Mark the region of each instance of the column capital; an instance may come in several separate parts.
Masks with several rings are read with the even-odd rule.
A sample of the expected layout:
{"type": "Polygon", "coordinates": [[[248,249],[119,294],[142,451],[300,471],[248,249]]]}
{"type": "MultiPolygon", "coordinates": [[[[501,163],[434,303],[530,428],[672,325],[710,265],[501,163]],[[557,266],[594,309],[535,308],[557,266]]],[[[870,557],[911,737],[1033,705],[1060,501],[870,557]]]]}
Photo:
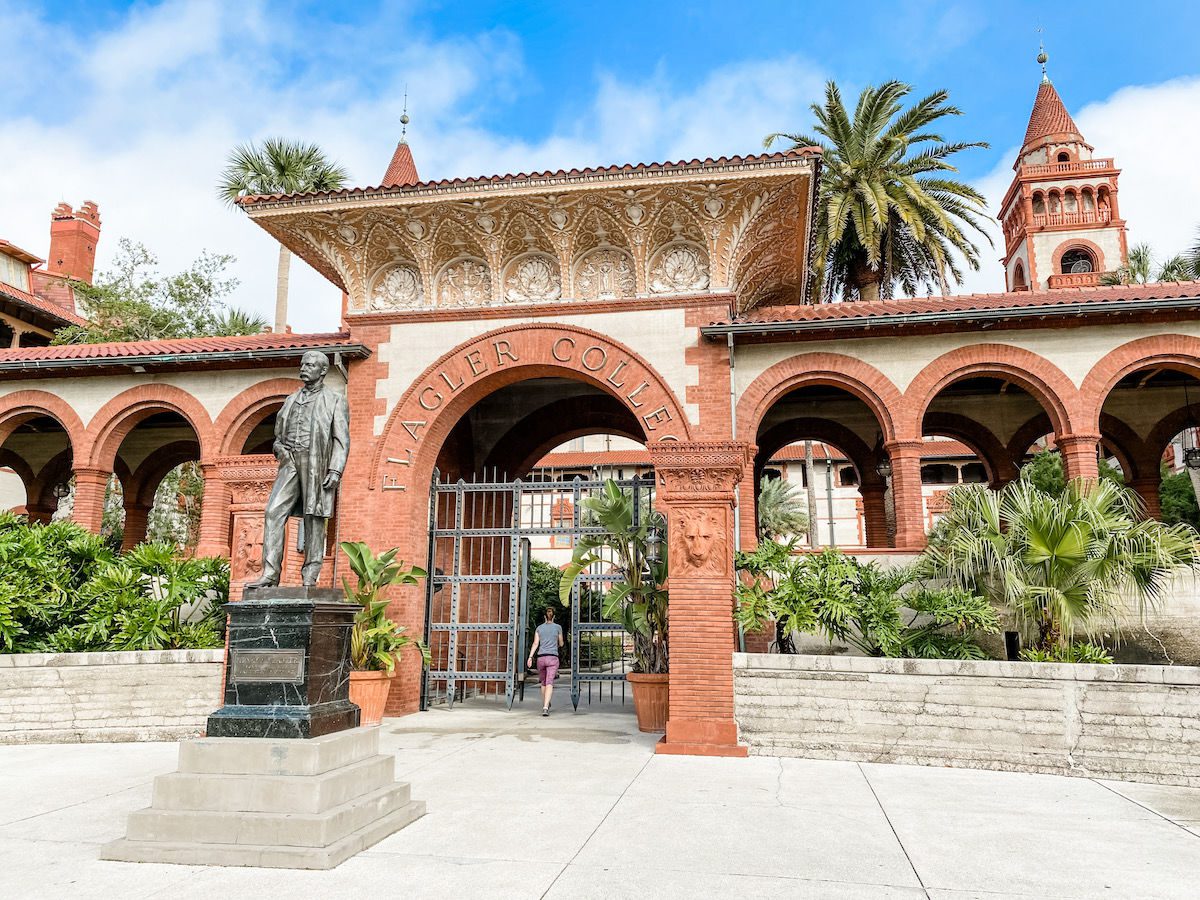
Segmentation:
{"type": "Polygon", "coordinates": [[[743,442],[695,442],[661,441],[647,445],[659,488],[659,499],[669,502],[689,499],[732,500],[734,490],[742,478],[750,458],[748,445],[743,442]]]}
{"type": "Polygon", "coordinates": [[[230,489],[233,505],[246,505],[264,508],[277,474],[278,464],[274,456],[266,454],[222,457],[200,462],[205,478],[218,478],[230,489]]]}
{"type": "Polygon", "coordinates": [[[1101,435],[1094,433],[1073,433],[1069,434],[1055,435],[1055,444],[1061,448],[1074,447],[1097,444],[1101,441],[1101,435]]]}
{"type": "Polygon", "coordinates": [[[911,454],[922,455],[925,451],[925,444],[923,439],[919,438],[915,439],[898,439],[885,442],[883,446],[886,452],[893,457],[898,455],[911,454]]]}

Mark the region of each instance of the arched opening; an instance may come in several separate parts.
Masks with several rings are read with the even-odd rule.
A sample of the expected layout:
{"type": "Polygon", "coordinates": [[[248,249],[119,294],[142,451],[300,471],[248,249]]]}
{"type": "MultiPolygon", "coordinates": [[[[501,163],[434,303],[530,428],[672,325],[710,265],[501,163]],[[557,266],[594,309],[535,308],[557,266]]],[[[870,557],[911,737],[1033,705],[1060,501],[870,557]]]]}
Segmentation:
{"type": "Polygon", "coordinates": [[[921,423],[926,448],[923,457],[922,483],[927,521],[931,524],[944,508],[943,497],[951,484],[985,483],[997,489],[1012,481],[1039,450],[1052,447],[1055,430],[1049,405],[1005,374],[972,374],[951,381],[939,390],[927,407],[921,423]]]}
{"type": "Polygon", "coordinates": [[[70,515],[70,490],[73,450],[69,434],[60,421],[52,415],[29,411],[21,415],[0,448],[0,508],[25,513],[30,522],[47,522],[70,515]]]}
{"type": "Polygon", "coordinates": [[[119,527],[121,548],[128,549],[148,539],[175,543],[182,549],[194,548],[197,543],[203,490],[203,476],[197,464],[200,459],[200,440],[185,416],[172,410],[158,410],[143,416],[124,436],[117,448],[113,466],[119,480],[120,501],[114,500],[112,485],[105,510],[120,508],[105,525],[115,536],[119,527]]]}
{"type": "Polygon", "coordinates": [[[1021,291],[1028,290],[1029,286],[1023,262],[1018,261],[1014,267],[1013,274],[1012,291],[1021,291]]]}
{"type": "Polygon", "coordinates": [[[1092,253],[1085,248],[1075,247],[1064,252],[1060,261],[1060,270],[1062,274],[1073,274],[1088,273],[1096,271],[1096,261],[1092,253]]]}
{"type": "Polygon", "coordinates": [[[1033,214],[1040,216],[1044,216],[1046,212],[1046,206],[1045,195],[1040,191],[1033,193],[1032,202],[1033,214]]]}
{"type": "Polygon", "coordinates": [[[754,462],[755,522],[761,522],[764,478],[776,476],[799,489],[792,492],[794,503],[800,505],[810,527],[796,538],[801,546],[886,547],[894,545],[893,516],[889,508],[888,483],[880,464],[883,458],[883,429],[871,405],[844,387],[824,384],[807,384],[786,393],[772,404],[760,420],[755,442],[758,449],[754,462]]]}
{"type": "Polygon", "coordinates": [[[1070,154],[1066,151],[1060,151],[1057,155],[1057,161],[1060,163],[1066,163],[1070,161],[1070,154]]]}

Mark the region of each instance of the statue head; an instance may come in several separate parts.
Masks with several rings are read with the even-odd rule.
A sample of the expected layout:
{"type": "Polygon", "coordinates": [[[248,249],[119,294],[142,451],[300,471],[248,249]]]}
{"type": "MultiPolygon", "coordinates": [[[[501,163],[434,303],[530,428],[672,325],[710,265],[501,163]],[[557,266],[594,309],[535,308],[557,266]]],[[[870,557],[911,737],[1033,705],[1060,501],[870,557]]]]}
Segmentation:
{"type": "Polygon", "coordinates": [[[682,523],[682,540],[684,555],[689,565],[694,568],[705,568],[712,558],[718,530],[718,524],[716,516],[708,512],[702,513],[685,518],[682,523]]]}
{"type": "Polygon", "coordinates": [[[300,365],[300,378],[307,386],[311,386],[321,381],[329,370],[329,361],[325,354],[319,351],[309,351],[303,354],[300,365]]]}

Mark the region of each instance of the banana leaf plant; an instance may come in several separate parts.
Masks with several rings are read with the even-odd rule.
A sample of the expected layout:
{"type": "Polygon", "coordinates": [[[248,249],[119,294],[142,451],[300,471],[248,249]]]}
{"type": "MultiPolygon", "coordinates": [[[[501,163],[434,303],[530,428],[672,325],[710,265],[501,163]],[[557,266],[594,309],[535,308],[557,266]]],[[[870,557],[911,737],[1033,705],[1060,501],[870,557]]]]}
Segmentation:
{"type": "Polygon", "coordinates": [[[416,566],[406,566],[403,560],[395,560],[398,550],[394,548],[376,556],[364,542],[347,542],[340,543],[357,578],[357,585],[352,587],[348,579],[343,578],[343,587],[347,600],[359,604],[361,608],[356,615],[351,635],[351,666],[358,671],[385,671],[391,675],[404,648],[414,646],[420,652],[425,665],[430,665],[430,650],[424,642],[407,634],[407,628],[394,622],[385,614],[390,601],[380,595],[390,585],[414,585],[427,573],[416,566]]]}
{"type": "Polygon", "coordinates": [[[586,523],[603,529],[600,533],[583,535],[577,542],[571,561],[564,569],[560,585],[560,601],[569,606],[574,582],[581,574],[595,566],[612,565],[622,580],[612,585],[603,598],[603,615],[607,620],[620,623],[633,639],[636,673],[667,674],[669,663],[668,640],[668,591],[663,587],[668,571],[666,544],[662,544],[660,556],[651,552],[652,530],[662,531],[663,518],[649,509],[648,493],[640,502],[635,526],[635,502],[632,495],[611,479],[606,481],[599,495],[582,500],[586,523]]]}

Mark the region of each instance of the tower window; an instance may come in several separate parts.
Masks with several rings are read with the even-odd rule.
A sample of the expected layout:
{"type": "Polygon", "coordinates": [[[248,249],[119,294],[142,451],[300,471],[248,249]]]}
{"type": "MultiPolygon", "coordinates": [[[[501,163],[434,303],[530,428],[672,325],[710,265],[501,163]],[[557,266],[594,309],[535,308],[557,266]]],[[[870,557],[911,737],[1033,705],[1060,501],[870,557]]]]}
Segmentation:
{"type": "Polygon", "coordinates": [[[1058,153],[1057,157],[1057,161],[1061,163],[1070,162],[1070,157],[1067,152],[1063,151],[1058,153]]]}
{"type": "Polygon", "coordinates": [[[1095,271],[1095,261],[1091,253],[1083,249],[1072,249],[1063,254],[1061,261],[1061,273],[1068,274],[1088,273],[1095,271]]]}

